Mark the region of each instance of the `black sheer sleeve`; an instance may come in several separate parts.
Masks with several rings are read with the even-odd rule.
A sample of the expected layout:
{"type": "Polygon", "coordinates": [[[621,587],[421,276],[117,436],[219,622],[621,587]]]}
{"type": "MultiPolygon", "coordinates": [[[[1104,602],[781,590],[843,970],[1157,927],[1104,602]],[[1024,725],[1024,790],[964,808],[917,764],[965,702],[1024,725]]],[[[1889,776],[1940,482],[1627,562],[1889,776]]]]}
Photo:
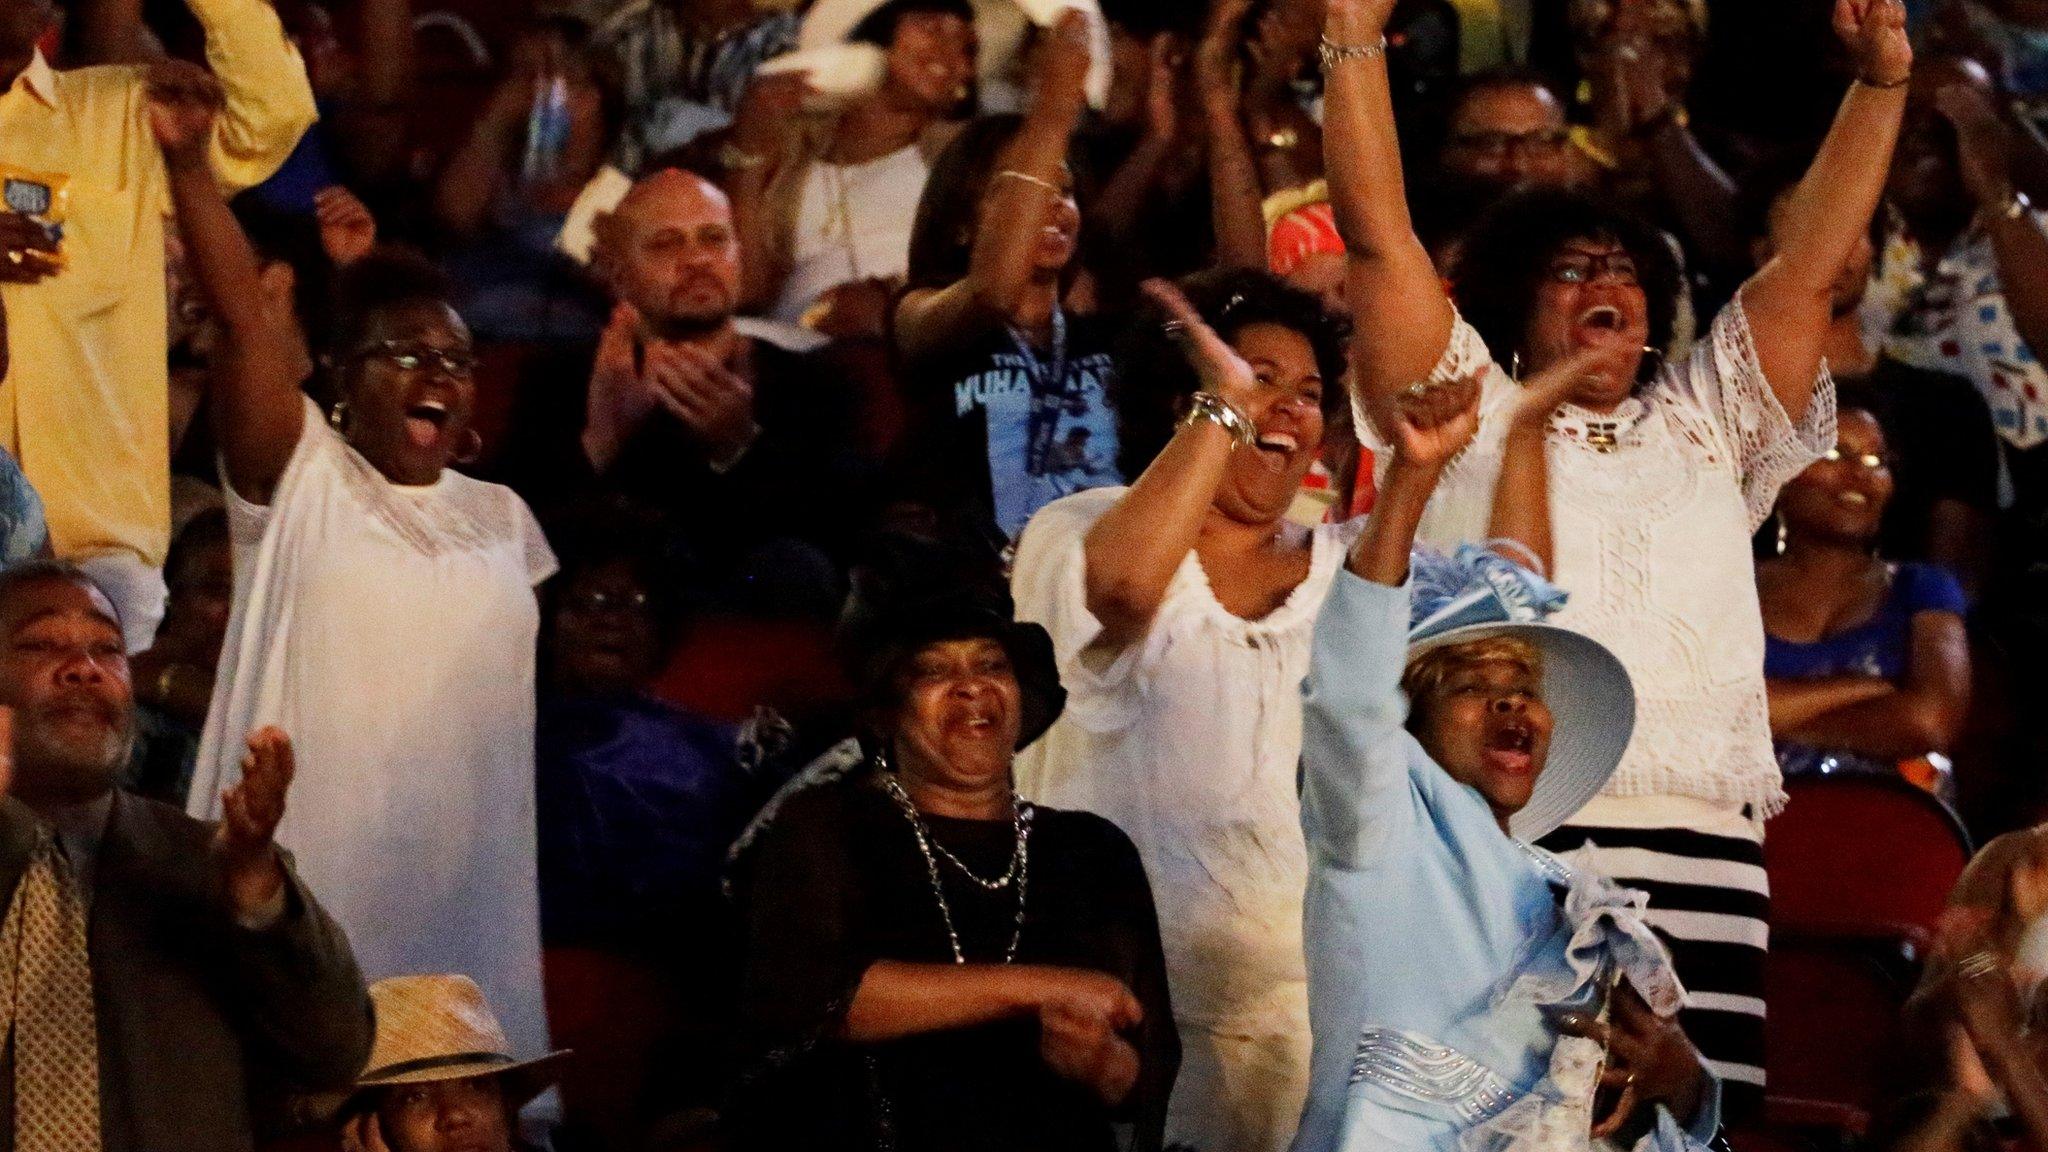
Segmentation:
{"type": "Polygon", "coordinates": [[[1130,1095],[1115,1114],[1118,1121],[1133,1125],[1132,1152],[1158,1152],[1162,1148],[1167,1105],[1181,1060],[1181,1047],[1171,1008],[1166,969],[1155,906],[1141,859],[1128,837],[1111,822],[1090,817],[1104,839],[1101,854],[1104,865],[1100,878],[1102,897],[1111,904],[1112,922],[1122,927],[1118,946],[1126,965],[1127,983],[1144,1009],[1144,1021],[1131,1039],[1138,1051],[1142,1069],[1130,1095]]]}
{"type": "Polygon", "coordinates": [[[740,1010],[750,1056],[774,1066],[786,1065],[840,1031],[863,974],[875,959],[867,936],[851,818],[844,785],[828,784],[792,796],[747,854],[748,867],[734,879],[744,923],[744,966],[740,1010]]]}

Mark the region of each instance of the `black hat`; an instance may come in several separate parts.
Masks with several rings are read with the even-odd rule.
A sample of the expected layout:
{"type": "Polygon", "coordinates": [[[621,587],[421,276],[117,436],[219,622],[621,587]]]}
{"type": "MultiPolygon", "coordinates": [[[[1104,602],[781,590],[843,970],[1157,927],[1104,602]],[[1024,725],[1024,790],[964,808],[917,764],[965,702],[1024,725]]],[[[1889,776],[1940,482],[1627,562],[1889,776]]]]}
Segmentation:
{"type": "Polygon", "coordinates": [[[864,704],[870,707],[892,707],[896,704],[895,687],[903,668],[920,651],[944,641],[985,638],[1001,644],[1009,657],[1021,694],[1020,730],[1016,747],[1021,750],[1043,735],[1061,715],[1066,699],[1049,634],[1038,624],[1018,622],[980,598],[963,593],[915,598],[852,614],[842,629],[842,643],[864,704]]]}

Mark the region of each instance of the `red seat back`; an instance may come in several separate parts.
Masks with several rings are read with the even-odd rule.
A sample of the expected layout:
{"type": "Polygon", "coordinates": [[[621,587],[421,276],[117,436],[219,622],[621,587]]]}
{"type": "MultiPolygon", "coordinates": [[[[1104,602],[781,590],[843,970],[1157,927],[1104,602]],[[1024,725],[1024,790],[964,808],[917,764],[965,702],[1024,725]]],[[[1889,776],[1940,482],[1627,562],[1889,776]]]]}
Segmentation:
{"type": "Polygon", "coordinates": [[[1766,964],[1768,1117],[1775,1124],[1861,1134],[1876,1100],[1884,1062],[1894,1054],[1900,1007],[1911,990],[1909,978],[1889,969],[1870,942],[1785,935],[1774,939],[1766,964]]]}
{"type": "Polygon", "coordinates": [[[1897,941],[1925,949],[1950,892],[1971,855],[1967,835],[1953,814],[1931,795],[1903,781],[1887,777],[1831,776],[1788,780],[1791,803],[1768,827],[1764,852],[1772,891],[1773,929],[1803,934],[1897,941]]]}

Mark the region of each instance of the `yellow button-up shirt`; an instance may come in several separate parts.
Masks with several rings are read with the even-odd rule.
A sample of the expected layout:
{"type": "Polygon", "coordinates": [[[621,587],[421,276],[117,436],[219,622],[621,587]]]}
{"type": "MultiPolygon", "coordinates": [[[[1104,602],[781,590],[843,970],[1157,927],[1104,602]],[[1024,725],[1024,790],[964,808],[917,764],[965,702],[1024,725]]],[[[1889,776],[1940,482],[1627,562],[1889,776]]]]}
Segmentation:
{"type": "MultiPolygon", "coordinates": [[[[40,54],[0,97],[0,163],[69,178],[70,199],[63,241],[68,266],[36,286],[0,285],[12,354],[7,377],[0,384],[0,446],[14,452],[44,502],[54,550],[62,557],[127,552],[154,566],[162,564],[169,537],[167,346],[164,234],[170,203],[163,159],[148,123],[143,68],[124,66],[55,71],[40,54]]],[[[225,187],[236,191],[268,179],[318,117],[304,67],[265,0],[187,0],[206,31],[208,61],[228,96],[213,148],[213,168],[225,187]]]]}

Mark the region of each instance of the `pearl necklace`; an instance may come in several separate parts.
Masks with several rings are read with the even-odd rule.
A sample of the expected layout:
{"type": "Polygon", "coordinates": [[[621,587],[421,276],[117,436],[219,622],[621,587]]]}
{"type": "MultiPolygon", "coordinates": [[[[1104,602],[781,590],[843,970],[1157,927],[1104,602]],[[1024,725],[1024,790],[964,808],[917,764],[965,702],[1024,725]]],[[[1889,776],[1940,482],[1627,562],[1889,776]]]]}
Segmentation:
{"type": "Polygon", "coordinates": [[[978,876],[942,845],[937,844],[914,803],[884,762],[883,786],[909,822],[924,861],[956,964],[967,963],[943,888],[939,871],[939,860],[942,856],[972,882],[986,891],[999,891],[1014,883],[1017,891],[1016,912],[1012,936],[1004,955],[1003,964],[1013,963],[1017,955],[1024,923],[1028,880],[1028,844],[1033,808],[1012,794],[1012,802],[1015,845],[1009,866],[1001,876],[991,881],[978,876]]]}

